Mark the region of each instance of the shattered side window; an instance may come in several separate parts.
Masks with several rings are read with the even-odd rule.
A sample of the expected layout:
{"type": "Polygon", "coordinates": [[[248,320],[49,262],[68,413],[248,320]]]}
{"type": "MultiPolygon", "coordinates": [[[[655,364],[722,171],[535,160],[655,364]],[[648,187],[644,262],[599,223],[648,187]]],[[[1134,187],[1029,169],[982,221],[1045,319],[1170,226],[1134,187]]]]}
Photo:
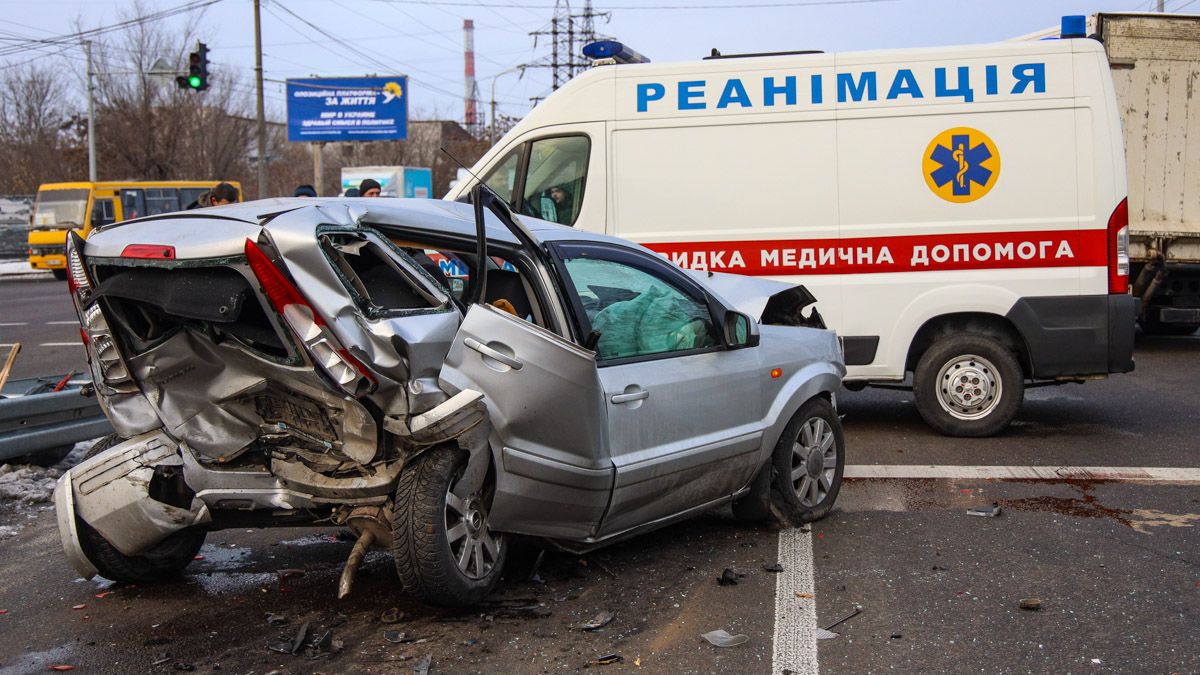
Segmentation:
{"type": "MultiPolygon", "coordinates": [[[[322,235],[323,247],[360,309],[370,318],[407,311],[438,309],[447,305],[445,298],[438,297],[422,286],[412,273],[404,270],[395,257],[400,253],[378,242],[363,238],[355,234],[335,234],[322,235]]],[[[419,266],[437,283],[443,285],[443,291],[448,284],[436,265],[419,248],[407,252],[411,265],[419,266]]]]}
{"type": "Polygon", "coordinates": [[[629,264],[581,254],[563,259],[573,287],[592,329],[600,334],[596,346],[599,360],[615,359],[692,350],[718,346],[715,328],[706,304],[664,279],[629,264]]]}

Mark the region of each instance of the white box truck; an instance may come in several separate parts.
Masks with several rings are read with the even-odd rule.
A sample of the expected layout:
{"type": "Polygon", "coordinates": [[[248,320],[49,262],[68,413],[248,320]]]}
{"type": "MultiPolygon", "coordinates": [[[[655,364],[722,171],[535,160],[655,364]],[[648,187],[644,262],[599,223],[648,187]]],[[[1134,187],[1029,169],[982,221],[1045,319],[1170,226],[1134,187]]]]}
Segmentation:
{"type": "Polygon", "coordinates": [[[1101,14],[1093,16],[1091,31],[1104,41],[1122,119],[1128,171],[1131,274],[1133,296],[1141,299],[1138,321],[1146,334],[1185,335],[1200,329],[1200,16],[1152,13],[1101,14]]]}
{"type": "MultiPolygon", "coordinates": [[[[873,52],[728,55],[681,63],[613,63],[592,68],[550,95],[478,162],[472,170],[520,213],[635,240],[683,267],[781,278],[806,285],[818,299],[818,310],[843,338],[849,388],[911,380],[917,406],[927,423],[947,435],[992,435],[1012,421],[1028,384],[1076,382],[1133,370],[1134,299],[1127,292],[1126,176],[1118,108],[1103,46],[1084,35],[1083,16],[1067,33],[1081,38],[873,52]]],[[[467,199],[473,180],[456,185],[446,199],[467,199]]],[[[600,51],[620,56],[623,46],[610,41],[600,51]]]]}

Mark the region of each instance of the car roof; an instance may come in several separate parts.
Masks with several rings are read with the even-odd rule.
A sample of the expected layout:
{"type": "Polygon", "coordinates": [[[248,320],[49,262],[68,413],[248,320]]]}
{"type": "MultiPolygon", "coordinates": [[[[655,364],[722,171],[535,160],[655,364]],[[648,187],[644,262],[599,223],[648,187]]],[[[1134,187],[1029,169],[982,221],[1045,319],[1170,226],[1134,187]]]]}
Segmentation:
{"type": "MultiPolygon", "coordinates": [[[[222,217],[256,223],[273,215],[308,207],[343,207],[361,213],[361,222],[374,226],[387,226],[474,239],[476,235],[473,204],[431,199],[401,198],[349,198],[341,197],[319,198],[289,198],[258,200],[170,214],[173,218],[193,214],[204,217],[222,217]]],[[[637,245],[623,239],[586,231],[518,214],[517,218],[541,241],[580,241],[601,242],[642,249],[637,245]]],[[[485,216],[488,241],[519,246],[519,241],[499,219],[489,212],[485,216]]],[[[154,220],[156,216],[140,219],[142,221],[154,220]]],[[[270,230],[270,221],[264,226],[270,230]]]]}

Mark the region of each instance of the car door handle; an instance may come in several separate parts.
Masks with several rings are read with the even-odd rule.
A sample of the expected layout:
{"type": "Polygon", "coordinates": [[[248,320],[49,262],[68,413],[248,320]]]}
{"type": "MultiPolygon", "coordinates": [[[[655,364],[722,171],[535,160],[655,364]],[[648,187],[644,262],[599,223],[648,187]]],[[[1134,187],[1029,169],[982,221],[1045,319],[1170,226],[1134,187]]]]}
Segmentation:
{"type": "Polygon", "coordinates": [[[647,389],[630,393],[615,394],[611,396],[610,401],[615,404],[621,404],[634,401],[646,399],[649,397],[650,393],[647,389]]]}
{"type": "Polygon", "coordinates": [[[515,370],[519,370],[524,366],[521,361],[506,355],[486,345],[471,337],[467,337],[463,340],[465,346],[487,357],[505,365],[515,370]]]}

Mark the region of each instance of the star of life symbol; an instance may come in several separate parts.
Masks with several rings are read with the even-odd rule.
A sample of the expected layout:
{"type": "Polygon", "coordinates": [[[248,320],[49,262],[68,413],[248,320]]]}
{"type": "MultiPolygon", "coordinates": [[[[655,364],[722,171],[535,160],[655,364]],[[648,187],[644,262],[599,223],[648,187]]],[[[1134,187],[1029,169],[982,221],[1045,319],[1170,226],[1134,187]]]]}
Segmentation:
{"type": "Polygon", "coordinates": [[[959,203],[974,201],[988,192],[994,184],[999,170],[999,157],[993,142],[983,132],[963,127],[944,131],[933,139],[927,148],[923,164],[926,181],[933,192],[947,201],[959,203]]]}

